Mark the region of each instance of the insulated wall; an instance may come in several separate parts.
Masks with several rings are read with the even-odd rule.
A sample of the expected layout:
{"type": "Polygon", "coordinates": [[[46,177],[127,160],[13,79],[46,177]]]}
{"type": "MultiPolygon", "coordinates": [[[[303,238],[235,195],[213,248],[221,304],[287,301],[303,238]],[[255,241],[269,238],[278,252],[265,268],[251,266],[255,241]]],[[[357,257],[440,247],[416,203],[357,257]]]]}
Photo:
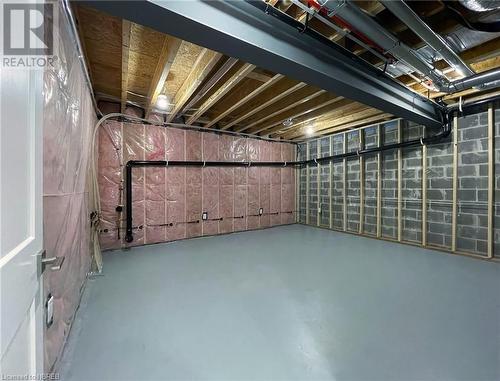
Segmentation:
{"type": "MultiPolygon", "coordinates": [[[[130,245],[139,245],[171,241],[187,238],[263,228],[295,222],[295,169],[291,167],[278,168],[274,167],[219,167],[161,167],[133,168],[133,192],[132,196],[134,240],[130,245]],[[202,220],[202,212],[208,213],[208,220],[202,220]]],[[[204,132],[137,123],[108,120],[101,127],[99,133],[99,155],[98,168],[102,215],[100,239],[103,250],[128,246],[124,241],[124,225],[125,213],[117,210],[117,206],[125,204],[123,167],[130,160],[254,161],[293,161],[295,157],[295,146],[291,144],[267,141],[211,132],[204,132]]],[[[126,113],[133,114],[135,109],[128,109],[126,113]]]]}
{"type": "MultiPolygon", "coordinates": [[[[304,202],[299,202],[300,222],[349,232],[415,244],[484,257],[500,256],[500,111],[498,105],[491,105],[471,115],[455,118],[451,137],[437,145],[419,146],[352,157],[331,163],[331,182],[323,181],[323,168],[330,164],[312,165],[300,169],[299,195],[310,195],[304,202]],[[322,196],[322,204],[331,205],[332,217],[327,226],[323,208],[317,208],[311,193],[322,196]],[[320,169],[320,188],[316,189],[318,168],[320,169]],[[329,203],[323,198],[329,194],[329,203]]],[[[435,134],[437,131],[426,131],[423,127],[400,120],[395,120],[357,130],[340,133],[299,144],[299,152],[308,153],[307,159],[313,158],[317,145],[328,139],[332,145],[332,154],[397,143],[435,134]]]]}
{"type": "Polygon", "coordinates": [[[91,257],[89,245],[90,231],[87,180],[92,129],[96,122],[95,112],[75,45],[66,16],[57,3],[53,6],[58,12],[58,24],[54,25],[54,37],[57,41],[53,66],[47,66],[44,76],[44,104],[43,149],[44,163],[43,184],[44,246],[47,257],[66,257],[60,271],[45,270],[43,279],[45,295],[51,294],[54,298],[54,321],[45,331],[45,372],[51,371],[60,354],[80,299],[80,292],[90,267],[91,257]]]}

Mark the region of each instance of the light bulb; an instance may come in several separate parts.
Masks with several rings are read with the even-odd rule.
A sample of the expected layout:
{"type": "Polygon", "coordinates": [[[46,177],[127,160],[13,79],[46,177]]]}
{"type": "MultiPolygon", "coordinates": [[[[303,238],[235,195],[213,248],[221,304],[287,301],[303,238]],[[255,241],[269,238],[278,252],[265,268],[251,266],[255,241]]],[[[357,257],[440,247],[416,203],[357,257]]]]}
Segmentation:
{"type": "Polygon", "coordinates": [[[156,106],[157,109],[165,111],[169,108],[170,105],[168,99],[166,95],[162,94],[160,94],[157,99],[156,106]]]}

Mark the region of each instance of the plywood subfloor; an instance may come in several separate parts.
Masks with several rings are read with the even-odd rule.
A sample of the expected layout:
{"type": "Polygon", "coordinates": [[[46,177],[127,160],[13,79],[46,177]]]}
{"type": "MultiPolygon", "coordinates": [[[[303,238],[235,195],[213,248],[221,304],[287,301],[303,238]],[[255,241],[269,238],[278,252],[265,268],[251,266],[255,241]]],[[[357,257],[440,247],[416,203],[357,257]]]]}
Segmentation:
{"type": "Polygon", "coordinates": [[[500,380],[500,330],[499,325],[500,265],[493,263],[299,225],[292,225],[264,230],[176,242],[107,253],[104,257],[104,275],[89,281],[62,363],[61,376],[63,380],[158,380],[162,379],[219,380],[308,380],[312,379],[357,380],[500,380]]]}

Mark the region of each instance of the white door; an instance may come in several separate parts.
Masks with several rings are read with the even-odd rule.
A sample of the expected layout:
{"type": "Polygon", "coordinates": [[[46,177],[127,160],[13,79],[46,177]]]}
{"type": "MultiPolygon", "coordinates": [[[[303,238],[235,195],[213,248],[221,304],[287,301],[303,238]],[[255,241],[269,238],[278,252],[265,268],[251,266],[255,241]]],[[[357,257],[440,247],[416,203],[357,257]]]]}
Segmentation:
{"type": "Polygon", "coordinates": [[[1,352],[0,375],[2,380],[11,375],[35,375],[43,372],[43,319],[44,303],[42,299],[42,288],[38,265],[43,246],[42,225],[42,150],[43,70],[23,69],[17,68],[7,69],[0,64],[0,250],[0,342],[1,352]]]}

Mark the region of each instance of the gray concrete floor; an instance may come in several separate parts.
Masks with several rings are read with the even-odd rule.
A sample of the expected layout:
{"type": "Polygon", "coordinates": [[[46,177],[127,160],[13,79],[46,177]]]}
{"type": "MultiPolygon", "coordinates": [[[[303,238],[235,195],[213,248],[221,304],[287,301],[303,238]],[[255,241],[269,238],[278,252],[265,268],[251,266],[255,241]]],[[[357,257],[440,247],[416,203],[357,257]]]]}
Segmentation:
{"type": "Polygon", "coordinates": [[[500,380],[500,264],[493,263],[299,225],[293,225],[264,230],[176,242],[107,253],[104,257],[105,275],[89,281],[61,363],[61,380],[209,380],[305,380],[318,379],[341,380],[500,380]]]}

